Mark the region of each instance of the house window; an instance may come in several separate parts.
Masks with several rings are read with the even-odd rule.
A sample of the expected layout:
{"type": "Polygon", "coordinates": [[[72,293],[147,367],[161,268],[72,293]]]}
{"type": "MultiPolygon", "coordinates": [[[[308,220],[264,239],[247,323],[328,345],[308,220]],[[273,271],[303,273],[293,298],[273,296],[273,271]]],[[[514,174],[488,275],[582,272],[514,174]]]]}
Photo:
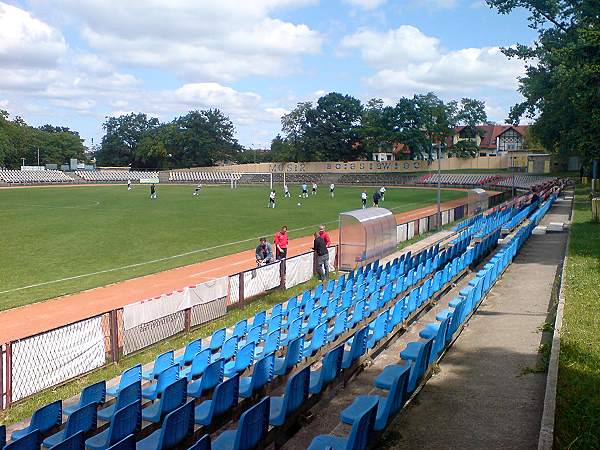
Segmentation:
{"type": "Polygon", "coordinates": [[[510,128],[498,137],[498,151],[513,151],[518,150],[523,148],[523,138],[515,129],[510,128]]]}

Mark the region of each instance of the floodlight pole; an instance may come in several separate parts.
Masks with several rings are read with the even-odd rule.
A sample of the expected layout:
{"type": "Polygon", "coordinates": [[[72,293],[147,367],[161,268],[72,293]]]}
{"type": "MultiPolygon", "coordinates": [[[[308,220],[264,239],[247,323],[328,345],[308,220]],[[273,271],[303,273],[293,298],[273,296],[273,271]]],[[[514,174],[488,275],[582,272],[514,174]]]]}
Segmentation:
{"type": "Polygon", "coordinates": [[[40,150],[38,146],[37,151],[37,164],[39,168],[40,165],[40,150]]]}
{"type": "Polygon", "coordinates": [[[441,167],[440,154],[441,142],[439,142],[437,148],[437,157],[438,167],[437,172],[438,176],[437,183],[437,230],[440,231],[441,229],[441,167]]]}
{"type": "Polygon", "coordinates": [[[511,156],[510,155],[512,170],[512,188],[511,193],[512,191],[512,196],[511,200],[514,200],[515,194],[515,161],[513,157],[511,156]]]}

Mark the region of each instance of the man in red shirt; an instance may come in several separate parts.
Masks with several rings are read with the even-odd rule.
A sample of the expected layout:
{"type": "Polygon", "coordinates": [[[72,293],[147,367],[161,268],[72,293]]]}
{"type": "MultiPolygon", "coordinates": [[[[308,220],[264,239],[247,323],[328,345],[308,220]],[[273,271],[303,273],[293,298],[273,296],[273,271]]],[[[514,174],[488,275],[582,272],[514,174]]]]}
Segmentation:
{"type": "Polygon", "coordinates": [[[325,242],[326,246],[329,247],[331,246],[331,240],[329,234],[325,231],[325,227],[324,225],[320,225],[319,228],[319,233],[320,237],[322,237],[325,242]]]}
{"type": "Polygon", "coordinates": [[[277,260],[285,259],[287,255],[288,241],[287,226],[282,226],[280,231],[275,233],[274,238],[274,243],[276,247],[276,256],[277,260]]]}

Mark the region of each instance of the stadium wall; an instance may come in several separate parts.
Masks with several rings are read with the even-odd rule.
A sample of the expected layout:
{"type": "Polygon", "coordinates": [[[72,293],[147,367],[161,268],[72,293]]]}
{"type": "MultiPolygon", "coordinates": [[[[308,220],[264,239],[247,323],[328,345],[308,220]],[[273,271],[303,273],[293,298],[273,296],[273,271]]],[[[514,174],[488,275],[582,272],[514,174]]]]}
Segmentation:
{"type": "MultiPolygon", "coordinates": [[[[367,161],[333,162],[306,162],[241,164],[209,167],[198,167],[179,170],[186,171],[221,172],[250,173],[334,173],[338,174],[353,173],[385,173],[389,172],[400,173],[410,173],[437,170],[437,161],[430,162],[423,160],[402,160],[385,162],[367,161]]],[[[504,154],[503,156],[490,156],[470,158],[446,158],[441,160],[441,170],[468,170],[479,169],[500,170],[510,168],[510,158],[504,154]]],[[[527,158],[517,159],[516,167],[527,167],[527,158]]]]}

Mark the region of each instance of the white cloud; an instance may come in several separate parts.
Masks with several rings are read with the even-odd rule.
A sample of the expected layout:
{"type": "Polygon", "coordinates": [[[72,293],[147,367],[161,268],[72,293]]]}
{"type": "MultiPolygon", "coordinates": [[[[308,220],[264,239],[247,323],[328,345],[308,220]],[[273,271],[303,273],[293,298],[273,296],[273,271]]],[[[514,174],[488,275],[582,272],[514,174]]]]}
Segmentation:
{"type": "Polygon", "coordinates": [[[291,23],[270,17],[270,13],[278,8],[311,4],[312,0],[297,1],[285,0],[257,0],[241,2],[236,0],[205,0],[194,2],[179,0],[167,2],[137,0],[125,2],[118,0],[98,0],[82,2],[71,0],[60,0],[57,4],[80,26],[83,39],[95,50],[114,64],[168,69],[182,75],[190,81],[196,81],[200,77],[216,81],[231,80],[248,75],[276,75],[293,71],[299,66],[299,56],[319,52],[322,41],[321,35],[304,24],[291,23]]]}
{"type": "Polygon", "coordinates": [[[381,32],[365,28],[359,30],[355,33],[343,38],[339,48],[343,52],[350,50],[359,50],[364,61],[375,68],[401,67],[410,62],[414,62],[432,60],[438,56],[439,39],[427,36],[414,26],[404,25],[386,32],[381,32]]]}
{"type": "Polygon", "coordinates": [[[359,7],[366,10],[372,10],[377,8],[383,4],[388,0],[344,0],[346,4],[350,4],[350,5],[359,7]]]}
{"type": "Polygon", "coordinates": [[[61,33],[39,20],[34,18],[27,12],[19,8],[0,2],[0,65],[3,69],[14,68],[34,68],[53,67],[57,64],[59,59],[65,55],[67,46],[61,33]]]}
{"type": "Polygon", "coordinates": [[[375,74],[366,79],[367,84],[382,94],[396,97],[431,90],[438,92],[469,92],[482,91],[487,89],[514,90],[517,85],[517,78],[525,73],[522,61],[506,59],[498,47],[468,48],[449,51],[444,51],[438,39],[426,35],[413,26],[401,26],[400,28],[383,32],[364,29],[342,39],[340,46],[342,50],[354,49],[359,51],[363,60],[370,66],[377,70],[375,74]]]}

